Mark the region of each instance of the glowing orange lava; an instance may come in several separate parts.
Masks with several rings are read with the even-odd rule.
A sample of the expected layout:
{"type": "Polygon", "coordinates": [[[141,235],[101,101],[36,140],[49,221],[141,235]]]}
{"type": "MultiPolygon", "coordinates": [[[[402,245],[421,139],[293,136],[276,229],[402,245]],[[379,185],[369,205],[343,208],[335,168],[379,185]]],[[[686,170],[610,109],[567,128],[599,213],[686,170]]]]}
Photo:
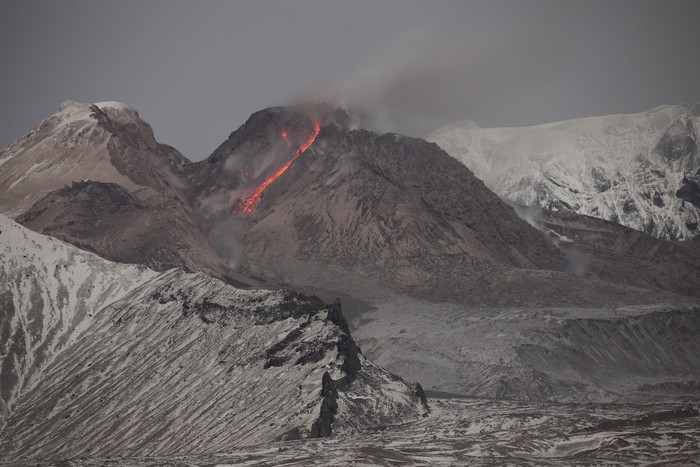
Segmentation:
{"type": "MultiPolygon", "coordinates": [[[[256,188],[250,196],[245,201],[245,202],[235,209],[232,214],[235,214],[241,211],[248,213],[252,212],[261,197],[262,193],[268,186],[288,169],[294,160],[295,160],[311,146],[320,132],[320,126],[319,122],[314,122],[314,133],[302,146],[298,148],[293,158],[256,188]]],[[[287,144],[289,150],[290,144],[286,130],[281,132],[281,134],[287,144]]]]}

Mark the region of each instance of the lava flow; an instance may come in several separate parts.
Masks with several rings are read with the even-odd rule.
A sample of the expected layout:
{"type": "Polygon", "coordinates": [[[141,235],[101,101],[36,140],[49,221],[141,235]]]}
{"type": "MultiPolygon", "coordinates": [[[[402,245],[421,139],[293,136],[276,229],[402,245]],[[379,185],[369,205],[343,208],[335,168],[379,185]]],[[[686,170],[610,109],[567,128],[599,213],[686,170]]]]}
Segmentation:
{"type": "MultiPolygon", "coordinates": [[[[320,132],[320,126],[319,122],[314,122],[314,133],[302,146],[298,148],[293,158],[256,188],[250,196],[238,207],[233,211],[232,215],[242,211],[248,213],[252,212],[261,197],[262,193],[268,185],[269,185],[286,171],[292,163],[295,160],[311,146],[320,132]]],[[[284,131],[281,134],[287,144],[287,148],[289,148],[290,144],[287,133],[288,132],[284,131]]]]}

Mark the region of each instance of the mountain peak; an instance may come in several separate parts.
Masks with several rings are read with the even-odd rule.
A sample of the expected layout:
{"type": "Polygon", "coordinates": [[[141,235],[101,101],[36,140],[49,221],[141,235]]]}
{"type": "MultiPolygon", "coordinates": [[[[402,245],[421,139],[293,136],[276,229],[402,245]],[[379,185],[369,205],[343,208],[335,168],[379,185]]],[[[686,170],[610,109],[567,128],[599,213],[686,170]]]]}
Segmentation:
{"type": "Polygon", "coordinates": [[[70,99],[67,99],[59,106],[58,111],[61,112],[67,111],[71,109],[80,108],[80,107],[89,106],[89,104],[88,104],[70,99]]]}
{"type": "Polygon", "coordinates": [[[86,103],[69,99],[65,101],[59,106],[57,114],[50,117],[41,124],[43,126],[45,122],[49,122],[53,121],[55,125],[55,132],[66,130],[70,131],[74,130],[81,131],[88,125],[94,126],[100,123],[109,127],[109,122],[119,126],[130,123],[148,127],[149,132],[151,127],[141,120],[137,111],[130,106],[124,103],[116,101],[108,101],[93,103],[86,103]],[[100,114],[110,117],[108,123],[104,119],[100,119],[100,114]],[[83,123],[76,126],[78,122],[83,123]]]}
{"type": "Polygon", "coordinates": [[[128,105],[117,101],[97,102],[89,107],[94,110],[96,108],[108,115],[112,121],[119,124],[136,123],[143,125],[147,125],[150,132],[153,132],[147,124],[141,120],[137,111],[128,105]]]}
{"type": "Polygon", "coordinates": [[[124,103],[117,101],[105,101],[99,102],[93,104],[103,110],[107,108],[125,110],[136,113],[136,111],[130,106],[124,103]]]}

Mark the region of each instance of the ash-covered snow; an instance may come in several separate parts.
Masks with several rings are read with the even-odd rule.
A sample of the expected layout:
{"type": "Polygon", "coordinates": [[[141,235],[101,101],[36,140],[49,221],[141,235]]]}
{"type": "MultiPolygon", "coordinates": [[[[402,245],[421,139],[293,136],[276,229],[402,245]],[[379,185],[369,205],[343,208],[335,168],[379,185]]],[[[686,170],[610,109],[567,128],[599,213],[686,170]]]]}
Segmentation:
{"type": "Polygon", "coordinates": [[[683,105],[659,107],[644,113],[586,118],[530,127],[481,129],[472,121],[457,122],[439,129],[428,138],[464,164],[491,189],[505,200],[516,205],[538,206],[554,210],[563,209],[616,222],[664,239],[681,240],[693,238],[699,234],[700,208],[676,196],[685,175],[692,176],[700,169],[700,117],[697,111],[683,105]]]}
{"type": "Polygon", "coordinates": [[[240,290],[199,273],[189,274],[175,268],[160,274],[140,266],[112,263],[54,239],[27,230],[4,216],[0,220],[0,461],[25,462],[92,456],[165,456],[213,453],[283,439],[294,439],[347,432],[358,432],[415,421],[428,411],[415,388],[364,359],[347,332],[338,304],[326,305],[318,299],[288,291],[240,290]]]}
{"type": "Polygon", "coordinates": [[[101,109],[114,108],[120,110],[126,110],[131,112],[135,112],[133,108],[124,103],[116,101],[106,101],[102,102],[98,102],[94,104],[101,109]]]}
{"type": "Polygon", "coordinates": [[[116,101],[97,102],[93,105],[106,113],[111,119],[119,124],[134,123],[141,122],[137,111],[130,106],[124,103],[116,101]]]}
{"type": "Polygon", "coordinates": [[[586,405],[528,403],[476,398],[431,399],[431,415],[415,423],[383,429],[368,433],[346,434],[325,439],[278,442],[229,450],[215,455],[150,458],[72,459],[71,464],[78,466],[149,466],[172,465],[202,466],[279,465],[305,466],[408,465],[432,466],[479,465],[559,466],[564,465],[649,465],[658,463],[665,465],[695,465],[700,454],[700,419],[696,407],[675,404],[631,405],[592,404],[586,405]]]}

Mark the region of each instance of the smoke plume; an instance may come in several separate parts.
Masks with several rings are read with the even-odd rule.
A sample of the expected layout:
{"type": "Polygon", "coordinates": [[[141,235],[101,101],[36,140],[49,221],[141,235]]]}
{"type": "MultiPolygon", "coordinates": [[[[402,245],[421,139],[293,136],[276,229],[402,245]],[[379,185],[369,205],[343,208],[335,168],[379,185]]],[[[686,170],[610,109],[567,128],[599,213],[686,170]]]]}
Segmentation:
{"type": "Polygon", "coordinates": [[[227,220],[216,226],[209,236],[209,241],[213,249],[222,260],[234,271],[240,272],[243,253],[245,246],[243,240],[246,228],[243,222],[230,216],[227,220]]]}
{"type": "Polygon", "coordinates": [[[339,79],[325,86],[301,92],[297,97],[298,102],[325,102],[344,108],[354,117],[361,119],[363,126],[376,132],[396,132],[417,137],[425,137],[439,126],[461,119],[470,118],[472,109],[491,108],[495,111],[502,111],[504,100],[516,101],[519,95],[541,85],[542,75],[553,68],[556,44],[544,43],[539,35],[521,31],[508,36],[493,37],[486,43],[475,44],[469,47],[439,41],[424,33],[396,39],[381,49],[367,65],[351,76],[339,79]],[[513,85],[513,73],[523,77],[513,85]]]}
{"type": "Polygon", "coordinates": [[[549,239],[565,256],[567,260],[569,272],[581,277],[587,273],[590,265],[590,257],[576,244],[569,239],[560,237],[557,233],[547,229],[545,225],[546,219],[543,208],[538,205],[525,206],[512,203],[512,206],[519,217],[538,230],[545,233],[549,239]]]}

